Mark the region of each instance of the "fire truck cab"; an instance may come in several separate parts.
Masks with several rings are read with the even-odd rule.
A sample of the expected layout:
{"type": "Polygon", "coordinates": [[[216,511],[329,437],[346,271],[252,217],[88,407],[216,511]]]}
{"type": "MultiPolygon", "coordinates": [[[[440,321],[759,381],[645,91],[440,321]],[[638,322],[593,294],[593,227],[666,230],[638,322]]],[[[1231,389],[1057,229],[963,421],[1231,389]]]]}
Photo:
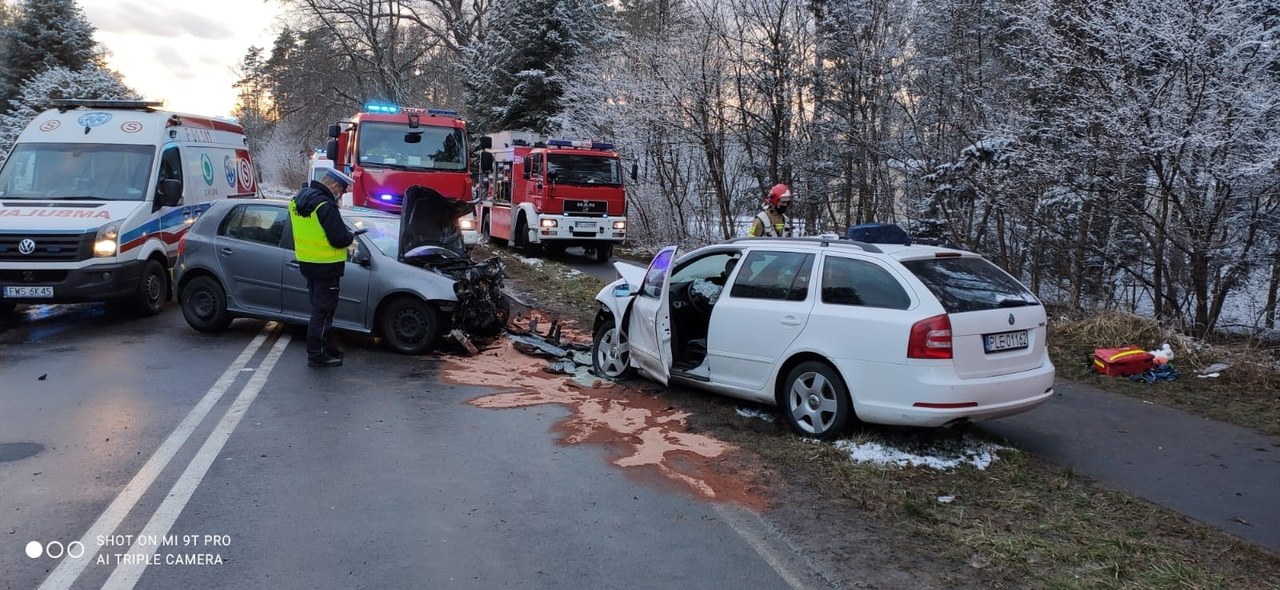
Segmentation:
{"type": "Polygon", "coordinates": [[[527,254],[536,254],[541,248],[555,254],[569,247],[579,246],[594,251],[598,261],[606,261],[611,257],[613,246],[624,242],[626,234],[626,202],[622,165],[615,147],[609,143],[545,138],[532,133],[505,131],[480,138],[481,201],[477,207],[481,241],[492,238],[507,241],[527,254]]]}
{"type": "MultiPolygon", "coordinates": [[[[454,110],[403,108],[396,105],[371,103],[350,119],[330,125],[325,157],[333,166],[348,173],[355,181],[343,197],[343,205],[399,213],[408,187],[415,185],[431,188],[447,198],[466,202],[473,198],[473,182],[469,166],[466,125],[454,110]]],[[[459,227],[468,246],[474,245],[476,238],[474,218],[459,219],[459,227]]]]}

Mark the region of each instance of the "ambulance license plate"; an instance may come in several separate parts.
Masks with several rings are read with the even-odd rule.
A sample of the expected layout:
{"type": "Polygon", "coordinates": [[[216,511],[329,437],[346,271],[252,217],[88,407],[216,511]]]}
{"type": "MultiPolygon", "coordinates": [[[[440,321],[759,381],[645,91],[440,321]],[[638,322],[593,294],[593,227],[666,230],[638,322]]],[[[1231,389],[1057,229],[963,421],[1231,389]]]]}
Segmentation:
{"type": "Polygon", "coordinates": [[[989,353],[1029,348],[1028,330],[1025,330],[1010,332],[985,335],[983,337],[985,353],[989,353]]]}
{"type": "Polygon", "coordinates": [[[4,287],[4,297],[9,298],[52,298],[54,295],[53,287],[49,286],[36,287],[14,286],[4,287]]]}

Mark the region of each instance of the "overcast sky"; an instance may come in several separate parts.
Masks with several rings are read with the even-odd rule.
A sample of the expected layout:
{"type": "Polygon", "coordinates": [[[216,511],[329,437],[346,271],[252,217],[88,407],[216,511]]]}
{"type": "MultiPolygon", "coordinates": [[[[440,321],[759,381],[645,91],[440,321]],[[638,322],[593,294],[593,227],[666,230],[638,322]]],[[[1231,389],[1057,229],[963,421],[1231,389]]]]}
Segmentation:
{"type": "Polygon", "coordinates": [[[81,0],[80,4],[89,20],[97,29],[95,38],[109,50],[108,66],[122,74],[126,83],[150,100],[165,100],[167,110],[208,115],[227,115],[233,110],[237,92],[231,87],[238,77],[233,72],[251,44],[269,48],[275,34],[277,5],[261,0],[81,0]]]}

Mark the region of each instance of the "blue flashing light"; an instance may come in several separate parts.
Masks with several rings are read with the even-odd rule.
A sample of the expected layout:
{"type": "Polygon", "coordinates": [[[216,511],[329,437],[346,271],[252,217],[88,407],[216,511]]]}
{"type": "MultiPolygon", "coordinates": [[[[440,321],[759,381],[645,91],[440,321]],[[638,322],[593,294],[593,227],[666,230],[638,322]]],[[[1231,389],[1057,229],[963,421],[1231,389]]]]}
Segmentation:
{"type": "Polygon", "coordinates": [[[397,105],[371,102],[366,104],[365,107],[366,112],[385,114],[395,114],[400,112],[400,107],[397,105]]]}
{"type": "Polygon", "coordinates": [[[457,111],[448,109],[438,109],[432,108],[426,110],[427,114],[433,116],[446,116],[455,117],[458,115],[457,111]]]}
{"type": "Polygon", "coordinates": [[[383,194],[379,196],[380,200],[389,202],[393,200],[394,196],[390,194],[383,194]]]}

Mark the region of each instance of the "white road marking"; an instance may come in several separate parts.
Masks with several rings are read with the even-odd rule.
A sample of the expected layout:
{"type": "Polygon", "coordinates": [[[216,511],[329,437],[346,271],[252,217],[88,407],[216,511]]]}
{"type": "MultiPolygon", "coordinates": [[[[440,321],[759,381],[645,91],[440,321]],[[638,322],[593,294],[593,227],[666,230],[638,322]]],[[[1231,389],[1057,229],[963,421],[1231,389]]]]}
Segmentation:
{"type": "Polygon", "coordinates": [[[789,562],[796,561],[799,557],[794,557],[790,560],[776,552],[764,538],[766,534],[780,535],[757,514],[747,511],[750,515],[755,517],[755,524],[743,516],[742,511],[713,502],[712,507],[719,517],[733,529],[779,576],[792,590],[805,590],[813,588],[831,588],[835,586],[820,573],[809,567],[813,574],[805,577],[812,579],[816,576],[821,582],[816,581],[807,583],[789,562]]]}
{"type": "Polygon", "coordinates": [[[145,570],[150,559],[157,549],[156,543],[145,543],[141,540],[162,538],[166,536],[196,490],[214,461],[265,384],[272,370],[291,340],[290,334],[283,334],[276,342],[244,388],[221,419],[142,531],[136,538],[140,539],[127,551],[134,557],[132,562],[118,566],[106,582],[104,588],[128,590],[133,588],[145,570]]]}
{"type": "MultiPolygon", "coordinates": [[[[272,323],[265,326],[246,347],[201,399],[98,518],[80,540],[81,544],[88,549],[98,547],[97,537],[112,534],[194,431],[240,375],[241,371],[271,334],[279,331],[281,325],[272,323]]],[[[39,587],[40,590],[61,590],[70,588],[86,567],[96,559],[97,549],[86,550],[80,558],[64,558],[39,587]]]]}

